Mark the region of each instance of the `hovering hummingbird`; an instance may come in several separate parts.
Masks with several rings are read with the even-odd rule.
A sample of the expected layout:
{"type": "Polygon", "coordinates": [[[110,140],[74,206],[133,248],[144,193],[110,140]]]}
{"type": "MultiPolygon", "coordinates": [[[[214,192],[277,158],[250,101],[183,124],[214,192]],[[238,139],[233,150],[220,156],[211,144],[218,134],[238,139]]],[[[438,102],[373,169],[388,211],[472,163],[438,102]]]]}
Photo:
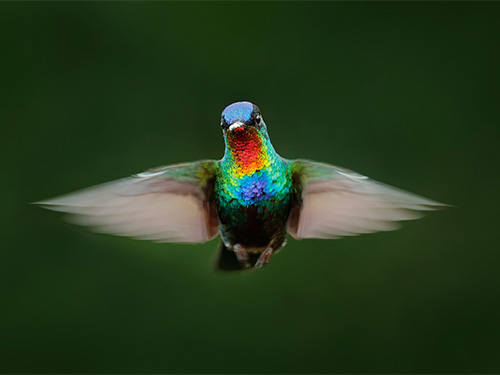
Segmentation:
{"type": "Polygon", "coordinates": [[[307,160],[287,160],[278,155],[272,145],[262,115],[257,105],[244,101],[231,104],[222,111],[221,124],[225,142],[225,154],[221,160],[206,160],[155,168],[126,178],[37,203],[49,209],[69,213],[73,222],[90,227],[99,232],[161,242],[203,243],[220,234],[222,241],[216,265],[220,270],[238,270],[265,266],[272,255],[285,245],[287,233],[296,239],[311,238],[333,238],[397,229],[396,221],[416,219],[421,216],[417,211],[432,210],[447,206],[375,181],[347,169],[307,160]]]}

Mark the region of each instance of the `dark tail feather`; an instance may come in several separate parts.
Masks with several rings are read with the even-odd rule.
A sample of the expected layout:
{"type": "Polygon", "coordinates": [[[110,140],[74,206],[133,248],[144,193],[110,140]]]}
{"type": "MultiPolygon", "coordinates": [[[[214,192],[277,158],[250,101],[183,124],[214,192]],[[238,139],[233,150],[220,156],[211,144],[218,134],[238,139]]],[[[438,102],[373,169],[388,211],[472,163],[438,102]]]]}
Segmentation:
{"type": "MultiPolygon", "coordinates": [[[[245,268],[238,260],[234,252],[230,250],[222,243],[221,243],[217,257],[215,265],[216,270],[226,272],[248,270],[254,267],[249,268],[245,268]]],[[[249,254],[250,258],[250,262],[253,266],[258,258],[260,254],[249,254]]]]}

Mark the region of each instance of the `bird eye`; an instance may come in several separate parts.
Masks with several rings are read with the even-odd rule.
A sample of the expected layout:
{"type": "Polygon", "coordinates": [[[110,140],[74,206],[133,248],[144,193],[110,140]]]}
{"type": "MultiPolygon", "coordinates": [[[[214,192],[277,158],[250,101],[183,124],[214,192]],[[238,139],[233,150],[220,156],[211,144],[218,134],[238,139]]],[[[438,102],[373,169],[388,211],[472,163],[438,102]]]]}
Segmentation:
{"type": "Polygon", "coordinates": [[[261,116],[259,115],[257,115],[255,119],[255,123],[258,125],[260,125],[262,120],[261,116]]]}

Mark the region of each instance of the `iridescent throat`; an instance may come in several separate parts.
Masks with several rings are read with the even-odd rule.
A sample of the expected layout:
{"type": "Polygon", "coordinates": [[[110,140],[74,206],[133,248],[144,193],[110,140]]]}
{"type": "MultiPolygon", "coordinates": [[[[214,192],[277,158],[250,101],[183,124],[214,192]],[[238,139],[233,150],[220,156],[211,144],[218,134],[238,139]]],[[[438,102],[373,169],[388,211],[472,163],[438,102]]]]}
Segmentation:
{"type": "Polygon", "coordinates": [[[256,171],[261,169],[266,165],[267,155],[267,148],[262,138],[258,133],[257,129],[253,128],[247,129],[237,129],[227,133],[227,145],[230,157],[235,164],[235,172],[240,176],[249,175],[256,171]]]}

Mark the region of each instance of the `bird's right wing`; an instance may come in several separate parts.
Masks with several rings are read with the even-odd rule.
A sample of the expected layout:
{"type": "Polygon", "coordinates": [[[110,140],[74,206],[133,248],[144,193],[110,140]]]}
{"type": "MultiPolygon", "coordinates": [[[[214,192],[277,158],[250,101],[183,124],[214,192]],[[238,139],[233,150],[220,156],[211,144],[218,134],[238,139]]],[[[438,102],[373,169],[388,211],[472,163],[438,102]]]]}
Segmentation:
{"type": "Polygon", "coordinates": [[[294,175],[294,183],[297,189],[296,202],[293,206],[287,225],[288,232],[295,238],[336,238],[374,232],[393,230],[399,227],[397,221],[415,219],[422,216],[418,211],[433,210],[445,207],[446,205],[399,189],[373,180],[352,171],[326,164],[302,160],[290,161],[294,175]]]}
{"type": "Polygon", "coordinates": [[[62,196],[34,203],[51,210],[69,213],[71,221],[77,224],[88,226],[93,230],[98,232],[162,242],[180,242],[195,243],[204,242],[218,235],[218,219],[212,198],[214,177],[217,166],[217,161],[208,160],[157,168],[123,179],[99,185],[62,196]]]}

